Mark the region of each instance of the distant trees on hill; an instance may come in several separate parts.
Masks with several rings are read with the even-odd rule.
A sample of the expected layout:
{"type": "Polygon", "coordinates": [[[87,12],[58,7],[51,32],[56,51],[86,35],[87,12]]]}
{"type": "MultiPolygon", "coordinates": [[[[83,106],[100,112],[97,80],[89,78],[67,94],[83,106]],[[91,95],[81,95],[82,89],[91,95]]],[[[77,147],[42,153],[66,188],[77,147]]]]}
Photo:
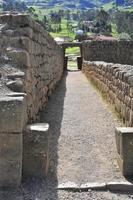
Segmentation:
{"type": "Polygon", "coordinates": [[[125,0],[116,0],[116,5],[118,5],[119,6],[124,4],[125,2],[125,0]]]}
{"type": "Polygon", "coordinates": [[[115,22],[117,26],[118,33],[122,33],[123,32],[128,33],[133,39],[133,13],[131,12],[127,12],[129,11],[125,12],[119,11],[115,14],[115,22]]]}
{"type": "Polygon", "coordinates": [[[95,27],[93,31],[93,32],[98,33],[104,34],[106,35],[110,35],[111,33],[111,25],[110,16],[107,12],[102,9],[97,13],[97,14],[95,22],[95,26],[93,27],[95,27]]]}
{"type": "Polygon", "coordinates": [[[125,6],[132,5],[133,5],[133,0],[116,0],[116,5],[118,6],[127,5],[125,6]]]}
{"type": "Polygon", "coordinates": [[[12,11],[10,10],[22,12],[27,10],[27,7],[24,1],[16,0],[3,0],[3,2],[2,6],[4,11],[12,11]]]}

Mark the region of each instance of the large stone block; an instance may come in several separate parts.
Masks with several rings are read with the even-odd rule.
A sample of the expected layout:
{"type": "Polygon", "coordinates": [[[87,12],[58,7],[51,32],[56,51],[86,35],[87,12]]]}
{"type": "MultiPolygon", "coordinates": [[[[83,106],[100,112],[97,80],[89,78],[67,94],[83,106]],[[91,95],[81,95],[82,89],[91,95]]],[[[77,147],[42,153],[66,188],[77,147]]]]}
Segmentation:
{"type": "Polygon", "coordinates": [[[0,134],[0,187],[15,186],[19,186],[21,182],[22,166],[22,134],[0,134]]]}
{"type": "Polygon", "coordinates": [[[19,64],[19,67],[23,66],[27,67],[31,67],[31,62],[29,53],[25,50],[17,48],[7,48],[7,54],[11,60],[12,59],[15,63],[19,64]]]}
{"type": "Polygon", "coordinates": [[[10,26],[17,27],[25,27],[32,26],[33,22],[31,17],[29,15],[23,14],[14,13],[10,14],[12,13],[8,13],[6,14],[1,14],[0,17],[0,23],[3,23],[1,24],[6,23],[10,25],[10,26]]]}
{"type": "Polygon", "coordinates": [[[23,36],[26,36],[30,38],[32,38],[33,34],[33,32],[32,28],[28,27],[21,27],[23,28],[18,28],[14,30],[14,35],[17,36],[21,36],[19,35],[23,36]]]}
{"type": "Polygon", "coordinates": [[[24,96],[12,97],[7,97],[5,96],[0,98],[0,134],[3,133],[17,133],[22,131],[24,126],[25,126],[26,116],[26,107],[25,98],[24,96]]]}
{"type": "Polygon", "coordinates": [[[38,176],[40,177],[45,176],[47,175],[49,159],[48,156],[48,145],[49,129],[49,125],[44,123],[37,123],[39,124],[28,125],[26,129],[23,133],[23,176],[38,176]]]}
{"type": "Polygon", "coordinates": [[[129,127],[119,127],[115,129],[116,138],[117,154],[117,158],[119,166],[123,174],[124,175],[126,176],[133,175],[133,128],[129,127]]]}
{"type": "Polygon", "coordinates": [[[32,53],[32,40],[30,38],[22,36],[21,37],[20,36],[16,37],[13,37],[11,41],[10,40],[11,46],[18,48],[20,48],[24,49],[30,53],[32,53]]]}

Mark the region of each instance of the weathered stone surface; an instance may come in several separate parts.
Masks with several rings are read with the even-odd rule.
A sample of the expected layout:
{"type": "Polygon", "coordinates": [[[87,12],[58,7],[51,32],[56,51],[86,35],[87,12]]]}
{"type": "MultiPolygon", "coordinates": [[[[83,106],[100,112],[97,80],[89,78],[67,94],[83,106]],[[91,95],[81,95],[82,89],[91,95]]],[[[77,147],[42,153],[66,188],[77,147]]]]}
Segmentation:
{"type": "Polygon", "coordinates": [[[132,82],[133,73],[132,66],[128,65],[115,64],[111,63],[107,63],[98,61],[92,62],[88,61],[84,61],[83,66],[83,71],[86,75],[98,88],[103,94],[106,99],[112,104],[119,115],[123,120],[126,126],[132,126],[133,116],[131,111],[133,110],[132,95],[133,95],[132,82]]]}
{"type": "MultiPolygon", "coordinates": [[[[51,94],[56,84],[61,78],[63,71],[63,50],[43,28],[27,15],[20,14],[14,13],[0,15],[0,23],[1,28],[0,35],[1,35],[0,42],[0,52],[1,56],[0,58],[1,64],[0,73],[2,70],[2,81],[4,80],[4,88],[7,92],[0,99],[0,135],[3,134],[7,135],[14,134],[14,137],[20,134],[20,135],[28,121],[30,123],[38,120],[38,113],[46,104],[48,100],[48,94],[51,94]],[[10,90],[16,91],[12,93],[10,90]]],[[[38,129],[33,125],[27,128],[27,132],[24,131],[23,156],[23,175],[44,176],[47,174],[49,161],[48,152],[48,125],[38,125],[38,129]]],[[[14,163],[17,162],[17,158],[14,157],[14,163]]],[[[9,166],[7,162],[7,166],[5,163],[5,169],[9,166]]],[[[16,173],[15,182],[17,175],[19,179],[19,174],[16,173]]],[[[4,179],[0,182],[5,184],[4,179]]],[[[1,175],[3,169],[1,167],[1,175]]],[[[7,177],[8,181],[10,176],[7,177]]],[[[1,161],[1,154],[0,159],[1,161]]]]}
{"type": "Polygon", "coordinates": [[[106,183],[102,183],[96,182],[93,183],[89,182],[91,183],[86,183],[81,185],[80,188],[83,189],[88,190],[86,189],[91,189],[94,190],[92,189],[97,190],[105,190],[106,188],[106,183]]]}
{"type": "Polygon", "coordinates": [[[20,79],[15,79],[17,80],[7,82],[6,86],[10,89],[15,92],[23,92],[23,81],[20,79]]]}
{"type": "Polygon", "coordinates": [[[3,131],[3,133],[16,133],[21,132],[25,124],[26,113],[26,109],[25,98],[23,97],[8,97],[4,96],[6,97],[1,98],[3,97],[0,98],[0,133],[1,131],[0,135],[3,131]]]}
{"type": "Polygon", "coordinates": [[[43,178],[43,177],[47,176],[48,171],[49,161],[48,154],[46,153],[41,152],[37,154],[33,151],[33,153],[32,154],[28,154],[28,153],[23,156],[23,176],[25,177],[30,176],[43,178]]]}
{"type": "Polygon", "coordinates": [[[117,147],[118,155],[117,157],[120,168],[122,171],[123,175],[133,175],[133,129],[131,126],[130,128],[126,127],[120,127],[115,129],[117,130],[115,131],[116,135],[116,143],[117,147]]]}
{"type": "Polygon", "coordinates": [[[94,41],[84,41],[82,45],[82,49],[84,60],[93,61],[104,61],[110,63],[116,63],[127,64],[132,65],[133,63],[133,57],[131,56],[133,51],[133,42],[127,41],[113,41],[107,40],[101,41],[95,40],[97,41],[92,40],[94,41]],[[128,49],[126,52],[125,49],[128,49]]]}
{"type": "Polygon", "coordinates": [[[10,186],[14,187],[15,186],[19,186],[21,182],[22,170],[22,134],[2,134],[1,132],[0,137],[0,187],[5,187],[10,186]]]}
{"type": "Polygon", "coordinates": [[[24,153],[33,153],[34,150],[34,153],[47,152],[48,150],[48,145],[49,129],[49,125],[44,123],[38,123],[36,124],[28,125],[25,131],[24,132],[23,142],[24,148],[24,153]]]}
{"type": "Polygon", "coordinates": [[[117,191],[128,192],[132,192],[133,190],[133,184],[129,182],[108,182],[107,185],[107,189],[112,191],[116,191],[119,192],[117,191]]]}
{"type": "Polygon", "coordinates": [[[10,58],[16,63],[19,63],[19,66],[23,66],[30,67],[31,66],[29,53],[26,51],[21,49],[13,48],[8,48],[7,50],[7,54],[9,57],[10,58]]]}
{"type": "Polygon", "coordinates": [[[17,78],[24,78],[25,77],[25,73],[21,71],[19,72],[17,72],[9,74],[7,76],[8,79],[12,79],[13,80],[17,78]]]}
{"type": "Polygon", "coordinates": [[[29,175],[34,176],[46,176],[47,174],[49,161],[48,152],[48,147],[49,129],[49,125],[44,123],[40,123],[36,124],[28,125],[26,129],[23,133],[23,175],[25,176],[29,175]]]}

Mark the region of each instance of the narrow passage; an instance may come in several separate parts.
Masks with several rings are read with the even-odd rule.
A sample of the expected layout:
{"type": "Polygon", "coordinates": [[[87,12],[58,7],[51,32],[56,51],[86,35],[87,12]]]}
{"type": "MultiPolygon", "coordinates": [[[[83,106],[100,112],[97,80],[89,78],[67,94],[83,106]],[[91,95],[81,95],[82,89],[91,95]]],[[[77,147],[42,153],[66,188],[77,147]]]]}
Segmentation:
{"type": "Polygon", "coordinates": [[[81,71],[70,71],[65,75],[60,83],[56,89],[50,100],[46,109],[42,114],[42,121],[50,123],[50,161],[49,182],[55,185],[70,181],[75,183],[80,184],[88,182],[93,182],[100,181],[98,182],[118,181],[123,179],[117,165],[116,157],[115,136],[114,127],[120,125],[118,121],[112,113],[110,112],[105,103],[90,84],[84,75],[81,71]]]}

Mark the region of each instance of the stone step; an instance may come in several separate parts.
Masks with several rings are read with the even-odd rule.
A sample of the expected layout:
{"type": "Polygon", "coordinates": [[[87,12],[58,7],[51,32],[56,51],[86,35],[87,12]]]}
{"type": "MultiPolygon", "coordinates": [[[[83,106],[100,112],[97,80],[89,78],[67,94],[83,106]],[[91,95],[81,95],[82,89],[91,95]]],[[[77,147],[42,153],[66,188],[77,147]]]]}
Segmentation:
{"type": "Polygon", "coordinates": [[[49,141],[49,125],[46,123],[35,123],[37,124],[32,124],[27,126],[23,134],[23,177],[29,176],[44,177],[47,175],[49,162],[49,154],[48,156],[49,149],[48,145],[49,141]]]}

